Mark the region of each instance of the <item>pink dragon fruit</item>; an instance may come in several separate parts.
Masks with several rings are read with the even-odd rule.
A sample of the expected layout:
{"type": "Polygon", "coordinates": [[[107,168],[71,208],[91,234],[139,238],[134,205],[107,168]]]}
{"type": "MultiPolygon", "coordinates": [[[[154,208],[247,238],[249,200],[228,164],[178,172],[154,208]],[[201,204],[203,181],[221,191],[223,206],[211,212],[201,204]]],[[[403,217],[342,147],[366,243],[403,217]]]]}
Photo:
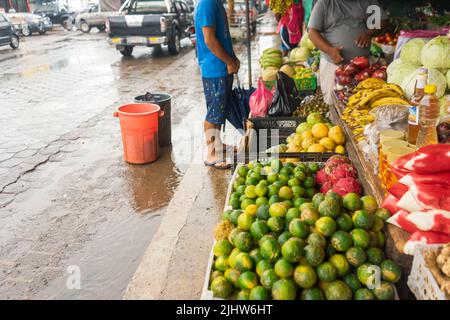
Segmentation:
{"type": "Polygon", "coordinates": [[[328,175],[337,167],[343,164],[349,164],[352,162],[347,157],[339,155],[335,155],[335,156],[330,157],[325,164],[325,168],[324,166],[325,171],[328,175]]]}
{"type": "Polygon", "coordinates": [[[358,177],[357,171],[355,169],[351,164],[345,163],[334,168],[334,169],[329,176],[329,181],[333,184],[337,183],[341,178],[345,178],[349,177],[357,179],[358,177]]]}
{"type": "Polygon", "coordinates": [[[323,183],[320,190],[321,193],[325,194],[330,190],[332,189],[332,184],[328,181],[327,181],[323,183]]]}
{"type": "Polygon", "coordinates": [[[361,186],[360,184],[355,178],[351,177],[346,177],[338,180],[337,183],[333,184],[332,191],[344,196],[348,193],[355,193],[359,195],[361,194],[361,186]]]}
{"type": "Polygon", "coordinates": [[[323,185],[324,183],[328,181],[328,176],[326,172],[325,173],[325,169],[321,169],[321,170],[317,172],[316,177],[316,181],[319,185],[323,185]]]}

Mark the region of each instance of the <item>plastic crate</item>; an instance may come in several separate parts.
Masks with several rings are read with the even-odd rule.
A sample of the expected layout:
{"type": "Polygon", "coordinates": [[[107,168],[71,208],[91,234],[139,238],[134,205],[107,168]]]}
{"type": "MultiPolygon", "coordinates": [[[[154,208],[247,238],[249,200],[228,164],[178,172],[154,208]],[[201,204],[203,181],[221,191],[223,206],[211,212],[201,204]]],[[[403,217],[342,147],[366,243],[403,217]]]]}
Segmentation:
{"type": "Polygon", "coordinates": [[[311,91],[316,90],[317,86],[317,81],[316,77],[312,77],[310,78],[294,79],[296,86],[299,91],[311,91]]]}
{"type": "Polygon", "coordinates": [[[290,153],[285,152],[283,153],[260,153],[258,156],[258,160],[262,162],[268,161],[272,158],[278,158],[282,160],[285,159],[295,159],[303,163],[325,163],[328,159],[337,154],[332,152],[321,152],[323,153],[314,152],[290,153]]]}
{"type": "Polygon", "coordinates": [[[429,269],[426,265],[424,257],[424,253],[440,249],[443,245],[427,245],[425,246],[419,246],[415,249],[413,262],[411,272],[408,278],[407,283],[408,286],[418,300],[446,300],[445,294],[441,290],[433,275],[429,269]]]}

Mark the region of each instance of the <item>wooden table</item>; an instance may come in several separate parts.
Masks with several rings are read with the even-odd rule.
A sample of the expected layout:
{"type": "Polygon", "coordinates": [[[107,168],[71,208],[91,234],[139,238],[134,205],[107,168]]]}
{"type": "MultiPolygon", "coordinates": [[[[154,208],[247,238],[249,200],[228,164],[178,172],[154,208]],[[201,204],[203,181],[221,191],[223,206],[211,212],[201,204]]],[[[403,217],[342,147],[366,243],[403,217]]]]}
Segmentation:
{"type": "MultiPolygon", "coordinates": [[[[366,194],[374,196],[379,204],[383,202],[385,195],[378,177],[375,173],[373,165],[359,147],[357,142],[351,130],[342,119],[343,103],[335,97],[335,102],[333,106],[330,106],[330,119],[336,124],[342,127],[346,133],[347,139],[346,147],[348,154],[359,174],[359,179],[366,194]]],[[[403,252],[404,246],[409,237],[409,233],[391,224],[387,224],[385,232],[386,240],[386,253],[388,257],[396,262],[402,267],[403,275],[401,281],[397,287],[401,299],[410,299],[413,297],[406,284],[407,278],[411,270],[412,264],[413,256],[404,254],[403,252]]]]}

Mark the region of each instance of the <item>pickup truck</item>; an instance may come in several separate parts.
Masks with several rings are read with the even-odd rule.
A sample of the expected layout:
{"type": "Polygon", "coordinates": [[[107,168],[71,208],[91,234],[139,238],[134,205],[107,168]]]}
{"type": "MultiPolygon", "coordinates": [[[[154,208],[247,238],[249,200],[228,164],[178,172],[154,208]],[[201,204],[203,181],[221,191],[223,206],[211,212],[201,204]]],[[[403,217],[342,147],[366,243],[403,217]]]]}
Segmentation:
{"type": "Polygon", "coordinates": [[[88,12],[84,12],[77,15],[75,19],[75,26],[79,29],[84,33],[89,33],[92,27],[98,28],[97,29],[102,32],[106,30],[106,21],[107,17],[112,16],[119,15],[120,1],[118,6],[114,6],[118,1],[104,1],[100,0],[98,4],[94,4],[88,8],[88,12]]]}
{"type": "Polygon", "coordinates": [[[174,55],[179,53],[181,48],[181,39],[190,36],[189,29],[193,24],[193,16],[191,11],[185,1],[179,0],[127,0],[122,6],[119,11],[122,15],[108,17],[106,23],[108,31],[108,37],[110,45],[115,45],[122,55],[131,57],[134,46],[145,46],[150,47],[154,46],[167,45],[170,53],[174,55]]]}

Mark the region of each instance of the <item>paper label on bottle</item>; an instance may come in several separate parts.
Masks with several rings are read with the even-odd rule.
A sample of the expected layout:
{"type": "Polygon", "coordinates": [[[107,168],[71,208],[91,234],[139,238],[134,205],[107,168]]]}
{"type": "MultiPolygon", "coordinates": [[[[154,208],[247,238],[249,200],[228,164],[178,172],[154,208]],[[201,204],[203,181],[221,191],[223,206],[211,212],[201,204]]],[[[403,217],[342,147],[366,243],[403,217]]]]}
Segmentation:
{"type": "Polygon", "coordinates": [[[418,125],[419,123],[419,107],[417,106],[409,106],[409,108],[408,123],[411,125],[418,125]]]}

